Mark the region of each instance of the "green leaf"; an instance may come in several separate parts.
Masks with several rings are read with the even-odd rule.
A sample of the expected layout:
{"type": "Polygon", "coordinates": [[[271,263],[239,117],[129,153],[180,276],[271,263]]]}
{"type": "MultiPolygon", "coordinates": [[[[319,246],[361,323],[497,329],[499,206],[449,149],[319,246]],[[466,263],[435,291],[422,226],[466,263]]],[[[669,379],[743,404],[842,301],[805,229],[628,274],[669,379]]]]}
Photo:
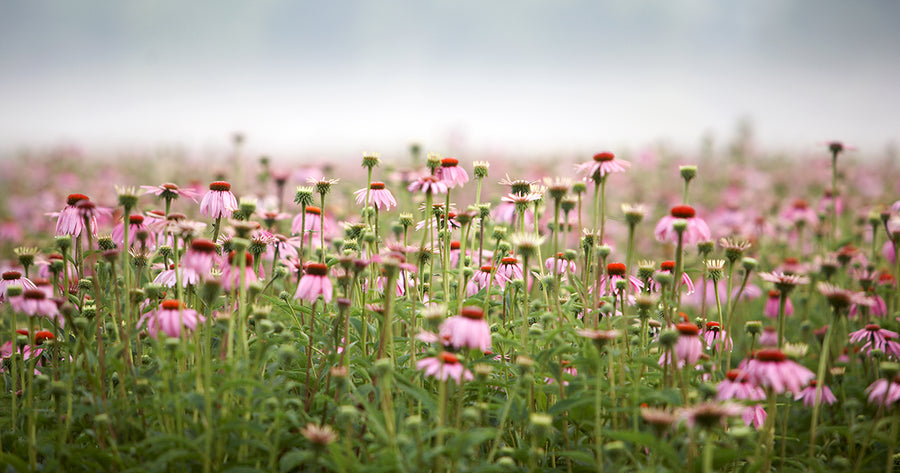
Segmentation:
{"type": "Polygon", "coordinates": [[[281,473],[285,473],[293,470],[314,457],[311,451],[305,451],[293,450],[288,452],[282,456],[279,462],[279,470],[281,473]]]}

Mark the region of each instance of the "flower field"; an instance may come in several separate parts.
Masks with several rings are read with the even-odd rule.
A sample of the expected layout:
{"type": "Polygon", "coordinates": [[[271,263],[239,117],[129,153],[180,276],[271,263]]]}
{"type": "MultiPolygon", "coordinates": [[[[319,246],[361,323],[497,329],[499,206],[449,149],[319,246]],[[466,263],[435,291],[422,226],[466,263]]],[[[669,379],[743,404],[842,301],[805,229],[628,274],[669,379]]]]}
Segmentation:
{"type": "Polygon", "coordinates": [[[214,165],[145,156],[106,162],[70,153],[24,154],[0,163],[0,299],[3,389],[0,398],[0,463],[5,471],[236,472],[261,471],[409,472],[580,471],[894,471],[900,424],[900,170],[893,161],[836,141],[811,146],[805,155],[785,156],[736,147],[720,156],[682,156],[662,151],[555,157],[532,161],[423,153],[417,145],[398,157],[375,153],[295,164],[245,158],[238,139],[232,159],[214,165]]]}

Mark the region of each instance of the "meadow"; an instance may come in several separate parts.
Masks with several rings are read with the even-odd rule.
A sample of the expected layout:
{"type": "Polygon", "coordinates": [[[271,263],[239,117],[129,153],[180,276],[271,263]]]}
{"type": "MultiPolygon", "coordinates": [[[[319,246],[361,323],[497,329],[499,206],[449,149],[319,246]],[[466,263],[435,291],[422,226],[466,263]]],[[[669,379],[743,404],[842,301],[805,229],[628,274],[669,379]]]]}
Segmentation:
{"type": "Polygon", "coordinates": [[[900,389],[900,169],[894,159],[834,141],[808,145],[807,153],[767,153],[745,144],[713,153],[686,155],[659,148],[627,153],[601,150],[581,156],[549,156],[531,161],[437,154],[416,146],[396,157],[371,152],[295,163],[248,156],[237,139],[232,157],[215,164],[142,155],[100,161],[71,150],[18,154],[0,163],[0,332],[3,390],[0,399],[0,463],[5,471],[236,472],[266,471],[405,472],[584,471],[895,471],[900,389]]]}

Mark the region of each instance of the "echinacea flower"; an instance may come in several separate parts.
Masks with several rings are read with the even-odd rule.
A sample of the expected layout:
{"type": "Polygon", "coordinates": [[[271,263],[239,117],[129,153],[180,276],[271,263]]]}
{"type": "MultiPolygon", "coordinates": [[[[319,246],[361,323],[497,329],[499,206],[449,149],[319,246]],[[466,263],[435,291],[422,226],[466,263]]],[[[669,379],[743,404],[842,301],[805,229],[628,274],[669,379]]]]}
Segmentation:
{"type": "Polygon", "coordinates": [[[198,322],[205,322],[205,317],[192,309],[184,307],[180,301],[174,300],[163,300],[158,308],[142,316],[138,323],[138,327],[147,329],[152,338],[157,339],[160,331],[161,331],[168,337],[176,338],[180,336],[183,330],[195,331],[198,322]]]}
{"type": "MultiPolygon", "coordinates": [[[[78,212],[77,205],[81,200],[89,200],[89,197],[83,194],[75,194],[68,195],[66,208],[56,214],[50,214],[58,217],[56,228],[56,236],[66,235],[79,236],[84,228],[84,220],[78,212]]],[[[93,228],[90,229],[92,233],[96,233],[96,221],[92,221],[91,224],[93,228]]]]}
{"type": "Polygon", "coordinates": [[[818,291],[824,296],[833,309],[838,314],[844,314],[849,307],[854,304],[859,304],[868,305],[869,301],[865,297],[863,293],[848,290],[823,282],[818,282],[817,287],[818,291]]]}
{"type": "Polygon", "coordinates": [[[235,251],[231,251],[228,256],[228,264],[223,266],[221,275],[222,287],[225,291],[230,291],[238,288],[242,286],[247,287],[252,283],[258,281],[259,278],[253,268],[254,257],[249,253],[244,253],[245,261],[244,276],[243,283],[241,280],[241,272],[235,259],[237,255],[235,251]]]}
{"type": "Polygon", "coordinates": [[[144,195],[152,194],[167,201],[171,201],[176,199],[179,197],[186,197],[196,202],[200,194],[191,189],[181,189],[176,184],[170,183],[165,183],[158,186],[149,186],[145,185],[139,186],[145,191],[144,195]]]}
{"type": "Polygon", "coordinates": [[[759,273],[759,277],[765,281],[772,283],[776,289],[785,294],[789,293],[795,286],[809,284],[810,278],[796,274],[790,274],[782,272],[763,272],[759,273]]]}
{"type": "Polygon", "coordinates": [[[333,294],[333,289],[332,284],[328,276],[328,265],[320,263],[308,263],[306,267],[306,274],[301,278],[293,299],[300,299],[308,302],[313,303],[321,296],[326,304],[331,301],[333,294]]]}
{"type": "MultiPolygon", "coordinates": [[[[598,282],[601,296],[610,293],[617,293],[616,284],[617,280],[625,280],[630,284],[632,293],[640,293],[644,285],[640,279],[632,275],[629,275],[625,264],[621,263],[608,263],[606,274],[601,275],[598,282]]],[[[621,297],[621,294],[616,295],[621,297]]]]}
{"type": "Polygon", "coordinates": [[[237,201],[234,195],[231,191],[231,186],[228,182],[222,181],[215,181],[209,185],[209,190],[202,199],[200,205],[200,213],[211,218],[230,218],[233,212],[239,209],[237,201]]]}
{"type": "Polygon", "coordinates": [[[441,159],[441,167],[437,170],[436,175],[448,188],[452,188],[463,185],[469,181],[469,177],[464,168],[458,166],[459,162],[456,158],[449,157],[441,159]]]}
{"type": "Polygon", "coordinates": [[[675,223],[679,221],[683,221],[687,224],[682,235],[682,243],[686,246],[692,246],[702,241],[707,241],[711,239],[711,236],[709,228],[705,221],[697,217],[695,209],[687,205],[679,205],[672,208],[669,215],[663,217],[657,224],[654,231],[655,236],[658,241],[677,243],[678,239],[678,232],[676,229],[675,223]]]}
{"type": "MultiPolygon", "coordinates": [[[[578,376],[578,371],[576,367],[571,365],[571,362],[568,360],[561,360],[561,369],[562,373],[561,376],[569,375],[573,377],[578,376]]],[[[552,377],[545,377],[544,382],[548,384],[553,384],[556,380],[552,377]]],[[[562,383],[563,386],[567,386],[570,384],[569,381],[563,380],[562,383]]]]}
{"type": "Polygon", "coordinates": [[[381,182],[372,182],[368,189],[364,188],[356,191],[354,193],[358,205],[366,205],[370,204],[378,210],[388,211],[392,207],[397,207],[397,202],[390,190],[386,189],[385,183],[381,182]],[[369,202],[364,203],[368,191],[369,202]]]}
{"type": "Polygon", "coordinates": [[[760,346],[767,347],[777,347],[778,343],[777,329],[773,326],[765,326],[760,336],[758,341],[760,346]]]}
{"type": "MultiPolygon", "coordinates": [[[[780,297],[781,293],[777,289],[773,289],[768,292],[767,300],[763,312],[764,315],[772,319],[777,319],[779,311],[780,297]]],[[[785,305],[785,316],[791,316],[794,312],[794,308],[791,300],[787,297],[785,305]]]]}
{"type": "Polygon", "coordinates": [[[474,306],[467,306],[462,309],[459,315],[450,317],[441,324],[440,331],[441,338],[448,340],[450,345],[455,348],[464,348],[476,349],[482,352],[488,351],[491,346],[491,334],[490,327],[484,319],[484,313],[482,309],[474,306]]]}
{"type": "Polygon", "coordinates": [[[407,189],[410,192],[417,192],[425,194],[431,193],[432,194],[446,194],[448,190],[447,184],[436,177],[428,175],[429,176],[423,176],[410,183],[407,189]]]}
{"type": "Polygon", "coordinates": [[[868,324],[862,329],[849,333],[849,339],[851,343],[867,342],[861,348],[869,353],[873,350],[879,350],[884,351],[888,340],[898,338],[898,333],[882,328],[876,324],[868,324]]]}
{"type": "Polygon", "coordinates": [[[686,322],[677,324],[675,328],[678,332],[678,338],[672,350],[676,363],[671,359],[669,349],[663,352],[658,363],[661,366],[675,364],[680,368],[684,367],[687,364],[695,364],[700,358],[703,351],[703,347],[699,337],[700,329],[693,323],[686,322]]]}
{"type": "Polygon", "coordinates": [[[765,388],[770,388],[774,393],[779,394],[788,391],[796,395],[815,377],[814,373],[805,367],[787,358],[781,350],[774,349],[761,349],[756,351],[743,368],[750,382],[765,388]]]}
{"type": "Polygon", "coordinates": [[[724,427],[728,418],[736,416],[742,413],[743,407],[734,403],[706,401],[690,407],[680,409],[680,416],[691,429],[698,426],[704,429],[711,429],[720,426],[724,427]]]}
{"type": "Polygon", "coordinates": [[[433,377],[442,381],[453,379],[457,384],[461,384],[463,380],[474,380],[474,374],[464,367],[457,356],[451,353],[445,351],[434,357],[423,358],[416,363],[417,370],[423,371],[424,375],[433,377]]]}
{"type": "Polygon", "coordinates": [[[630,162],[622,160],[617,160],[612,152],[604,151],[594,155],[591,161],[576,165],[576,172],[584,175],[584,180],[588,181],[591,180],[597,181],[612,173],[623,173],[631,166],[630,162]]]}
{"type": "Polygon", "coordinates": [[[569,274],[575,274],[577,270],[575,260],[573,259],[568,259],[565,254],[560,252],[554,257],[552,256],[544,260],[544,267],[552,274],[560,274],[564,279],[569,274]]]}
{"type": "Polygon", "coordinates": [[[578,329],[576,334],[592,341],[598,350],[602,352],[603,348],[606,344],[615,340],[621,336],[622,332],[619,330],[608,330],[586,329],[578,329]]]}
{"type": "Polygon", "coordinates": [[[517,257],[513,256],[508,256],[500,259],[500,263],[496,269],[495,274],[495,281],[501,289],[505,288],[507,282],[519,279],[524,279],[524,274],[522,266],[517,257]]]}
{"type": "MultiPolygon", "coordinates": [[[[681,279],[682,277],[682,288],[685,295],[692,295],[695,291],[695,287],[693,281],[687,272],[682,272],[681,279]]],[[[663,261],[660,265],[660,269],[658,273],[674,274],[675,261],[663,261]]],[[[661,289],[661,285],[654,277],[651,282],[651,290],[658,293],[661,289]]]]}
{"type": "Polygon", "coordinates": [[[127,246],[124,241],[124,221],[119,223],[113,230],[111,236],[113,240],[117,245],[129,247],[133,246],[135,240],[138,236],[138,232],[142,231],[146,232],[146,238],[143,244],[148,248],[154,248],[156,244],[156,238],[154,234],[149,231],[148,227],[144,224],[145,218],[141,215],[129,215],[129,240],[127,246]]]}
{"type": "Polygon", "coordinates": [[[801,199],[796,199],[780,213],[780,218],[792,225],[806,225],[812,227],[818,222],[818,215],[815,209],[811,208],[805,200],[801,199]]]}
{"type": "Polygon", "coordinates": [[[314,448],[323,448],[337,440],[338,436],[337,432],[331,427],[327,425],[320,425],[310,422],[304,428],[300,429],[302,435],[313,444],[314,448]]]}
{"type": "MultiPolygon", "coordinates": [[[[473,296],[481,290],[485,289],[488,287],[493,269],[492,265],[482,265],[479,269],[475,270],[473,276],[468,280],[466,288],[467,296],[473,296]]],[[[505,279],[502,283],[505,284],[505,279]]]]}
{"type": "Polygon", "coordinates": [[[43,316],[57,323],[60,327],[64,327],[65,323],[65,319],[59,312],[57,302],[49,298],[46,292],[41,289],[25,289],[20,296],[10,297],[9,301],[14,310],[25,314],[32,317],[37,316],[43,316]]]}
{"type": "MultiPolygon", "coordinates": [[[[738,400],[745,402],[752,401],[760,401],[765,399],[766,395],[763,389],[748,381],[746,377],[740,369],[733,369],[726,372],[726,379],[720,382],[717,386],[717,394],[716,399],[721,401],[738,400]]],[[[757,429],[763,426],[767,417],[767,413],[761,404],[757,404],[747,405],[743,408],[742,419],[747,426],[752,426],[757,429]]]]}
{"type": "Polygon", "coordinates": [[[31,289],[37,289],[37,287],[29,278],[23,277],[21,272],[14,270],[10,270],[2,272],[2,278],[0,278],[0,303],[5,302],[7,299],[8,288],[12,286],[22,287],[23,291],[31,289]]]}
{"type": "MultiPolygon", "coordinates": [[[[811,407],[818,403],[816,398],[817,384],[817,380],[810,380],[810,384],[799,393],[795,395],[795,400],[802,400],[805,407],[811,407]]],[[[835,396],[828,386],[823,385],[821,389],[821,400],[824,404],[829,405],[834,404],[837,400],[835,396]]]]}
{"type": "Polygon", "coordinates": [[[731,338],[723,328],[722,330],[720,323],[715,321],[708,321],[703,332],[703,338],[707,348],[716,350],[717,351],[727,351],[732,349],[733,343],[731,338]]]}
{"type": "Polygon", "coordinates": [[[210,240],[197,238],[192,240],[190,246],[181,259],[180,265],[184,268],[189,269],[194,271],[202,277],[206,277],[214,266],[221,264],[221,259],[217,253],[217,245],[210,240]]]}
{"type": "Polygon", "coordinates": [[[900,375],[896,375],[890,380],[883,378],[877,380],[864,390],[868,395],[868,400],[870,404],[879,405],[886,407],[892,407],[900,398],[900,375]]]}

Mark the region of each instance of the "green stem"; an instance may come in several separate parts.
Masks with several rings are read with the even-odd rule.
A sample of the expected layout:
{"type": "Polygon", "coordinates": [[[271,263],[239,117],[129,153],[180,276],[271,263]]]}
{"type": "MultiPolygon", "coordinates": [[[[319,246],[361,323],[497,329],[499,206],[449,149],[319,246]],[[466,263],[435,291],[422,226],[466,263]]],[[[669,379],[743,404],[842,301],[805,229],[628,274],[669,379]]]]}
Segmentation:
{"type": "Polygon", "coordinates": [[[816,432],[820,403],[823,387],[825,380],[825,372],[827,367],[832,335],[835,329],[834,321],[829,325],[824,338],[820,355],[817,373],[817,383],[811,418],[810,437],[810,441],[808,453],[810,461],[814,461],[815,450],[816,432]]]}

